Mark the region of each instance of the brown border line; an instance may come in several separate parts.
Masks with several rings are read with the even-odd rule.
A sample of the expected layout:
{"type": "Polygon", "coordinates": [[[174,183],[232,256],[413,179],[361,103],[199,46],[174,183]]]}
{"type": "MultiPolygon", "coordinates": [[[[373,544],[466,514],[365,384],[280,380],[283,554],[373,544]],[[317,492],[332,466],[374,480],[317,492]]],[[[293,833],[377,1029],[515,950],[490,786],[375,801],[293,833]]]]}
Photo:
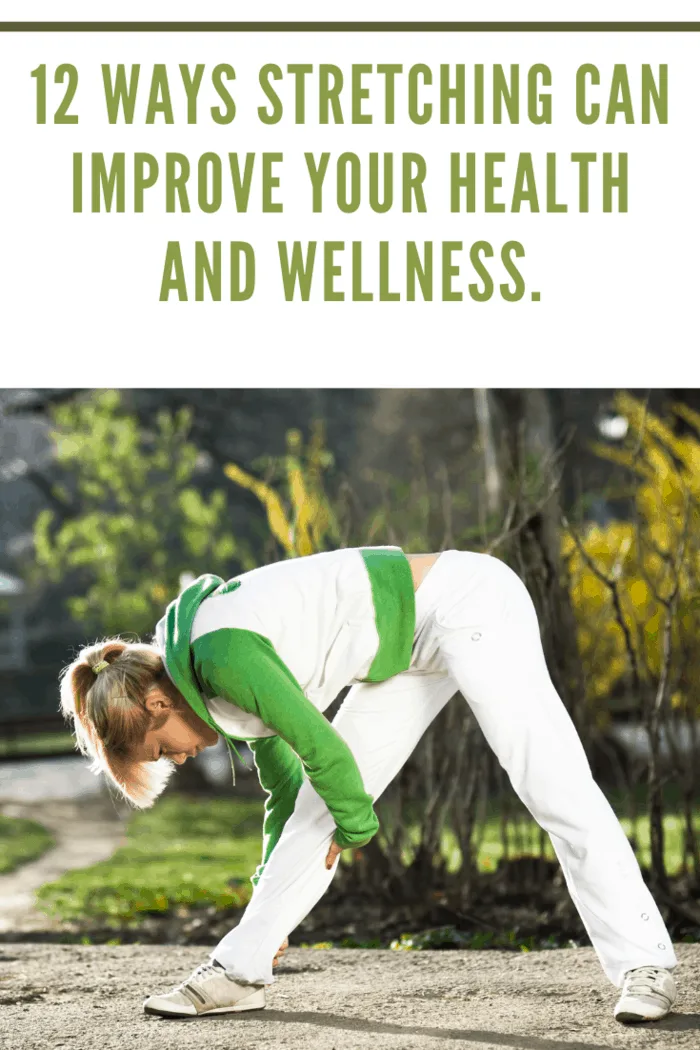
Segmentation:
{"type": "Polygon", "coordinates": [[[9,21],[0,23],[0,32],[103,33],[127,32],[137,33],[172,32],[199,33],[204,32],[229,33],[341,33],[352,32],[375,33],[479,33],[483,32],[498,33],[516,32],[521,33],[700,33],[700,21],[659,22],[641,21],[520,22],[388,21],[303,22],[297,21],[251,22],[211,21],[190,22],[176,21],[48,22],[25,22],[9,21]]]}

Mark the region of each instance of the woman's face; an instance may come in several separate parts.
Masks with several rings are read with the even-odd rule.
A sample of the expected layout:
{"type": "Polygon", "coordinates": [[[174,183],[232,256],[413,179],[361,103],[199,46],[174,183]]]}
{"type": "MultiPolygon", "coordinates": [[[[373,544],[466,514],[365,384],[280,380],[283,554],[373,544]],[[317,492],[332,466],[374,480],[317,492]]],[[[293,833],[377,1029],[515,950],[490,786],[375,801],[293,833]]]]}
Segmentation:
{"type": "Polygon", "coordinates": [[[134,757],[138,761],[156,761],[163,756],[180,765],[189,757],[193,757],[206,747],[216,744],[218,740],[218,734],[213,730],[186,705],[177,708],[169,696],[155,687],[146,698],[145,705],[152,717],[150,726],[134,757]]]}

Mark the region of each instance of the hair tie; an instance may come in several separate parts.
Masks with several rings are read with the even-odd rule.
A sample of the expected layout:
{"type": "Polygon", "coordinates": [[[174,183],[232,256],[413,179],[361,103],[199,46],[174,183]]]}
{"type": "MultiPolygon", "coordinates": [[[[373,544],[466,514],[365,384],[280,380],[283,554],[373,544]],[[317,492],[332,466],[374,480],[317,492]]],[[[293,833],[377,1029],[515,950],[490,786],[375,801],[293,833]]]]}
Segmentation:
{"type": "Polygon", "coordinates": [[[105,660],[99,661],[99,663],[92,667],[92,669],[95,675],[99,674],[102,671],[111,665],[105,660]]]}

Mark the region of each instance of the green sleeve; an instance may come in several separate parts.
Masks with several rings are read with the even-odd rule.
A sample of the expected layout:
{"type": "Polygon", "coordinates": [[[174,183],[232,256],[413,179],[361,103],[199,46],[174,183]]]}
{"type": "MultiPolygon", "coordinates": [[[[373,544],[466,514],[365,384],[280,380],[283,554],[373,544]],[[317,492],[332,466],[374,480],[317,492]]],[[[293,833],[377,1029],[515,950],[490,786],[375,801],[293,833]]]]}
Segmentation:
{"type": "Polygon", "coordinates": [[[267,794],[263,827],[263,853],[262,860],[251,880],[256,885],[270,856],[281,835],[282,831],[294,808],[297,795],[303,781],[303,771],[301,761],[285,741],[277,736],[273,736],[249,741],[249,746],[252,750],[261,785],[267,794]]]}
{"type": "Polygon", "coordinates": [[[365,845],[377,832],[378,824],[371,797],[365,790],[361,775],[351,750],[324,716],[306,697],[293,675],[275,651],[270,641],[257,633],[237,628],[223,628],[208,633],[193,643],[192,650],[195,671],[203,688],[211,695],[227,699],[242,709],[256,715],[292,748],[301,760],[305,772],[317,792],[326,804],[336,823],[335,841],[343,848],[365,845]]]}

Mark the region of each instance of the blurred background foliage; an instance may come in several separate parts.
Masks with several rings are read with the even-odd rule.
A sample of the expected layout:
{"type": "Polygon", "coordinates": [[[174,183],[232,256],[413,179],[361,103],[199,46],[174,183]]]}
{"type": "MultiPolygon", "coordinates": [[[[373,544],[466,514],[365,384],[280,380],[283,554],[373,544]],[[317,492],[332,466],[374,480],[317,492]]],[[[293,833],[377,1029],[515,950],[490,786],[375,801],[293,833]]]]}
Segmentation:
{"type": "Polygon", "coordinates": [[[286,435],[287,454],[276,456],[269,456],[258,462],[264,473],[264,477],[255,477],[234,463],[224,465],[224,473],[233,483],[250,492],[259,500],[266,514],[269,532],[287,557],[303,556],[319,552],[340,544],[341,537],[337,519],[324,485],[324,472],[334,465],[333,455],[325,446],[325,428],[322,420],[312,423],[310,440],[305,447],[300,430],[290,429],[286,435]]]}
{"type": "Polygon", "coordinates": [[[148,635],[167,600],[177,593],[180,576],[194,564],[208,565],[208,572],[226,571],[235,555],[243,565],[254,565],[250,554],[237,546],[227,518],[227,494],[219,487],[205,496],[196,485],[200,452],[189,439],[192,413],[186,409],[157,411],[149,428],[143,428],[135,416],[125,410],[118,391],[106,391],[56,407],[52,414],[52,432],[59,476],[53,487],[54,496],[66,506],[80,509],[62,522],[49,507],[38,514],[35,526],[35,567],[53,583],[69,579],[74,592],[65,603],[72,618],[97,635],[130,632],[148,635]]]}
{"type": "Polygon", "coordinates": [[[700,595],[697,587],[700,571],[700,415],[682,405],[673,405],[672,413],[688,427],[681,434],[628,394],[618,393],[614,405],[629,424],[625,448],[615,449],[596,442],[596,454],[625,468],[624,492],[629,502],[628,517],[600,526],[591,523],[581,536],[573,526],[563,531],[563,550],[571,580],[571,594],[578,624],[578,644],[592,700],[604,701],[634,670],[648,682],[659,681],[664,661],[664,617],[670,601],[674,606],[670,643],[678,657],[674,672],[671,698],[675,708],[693,704],[693,714],[700,713],[695,687],[698,680],[697,647],[700,625],[700,595]]]}

